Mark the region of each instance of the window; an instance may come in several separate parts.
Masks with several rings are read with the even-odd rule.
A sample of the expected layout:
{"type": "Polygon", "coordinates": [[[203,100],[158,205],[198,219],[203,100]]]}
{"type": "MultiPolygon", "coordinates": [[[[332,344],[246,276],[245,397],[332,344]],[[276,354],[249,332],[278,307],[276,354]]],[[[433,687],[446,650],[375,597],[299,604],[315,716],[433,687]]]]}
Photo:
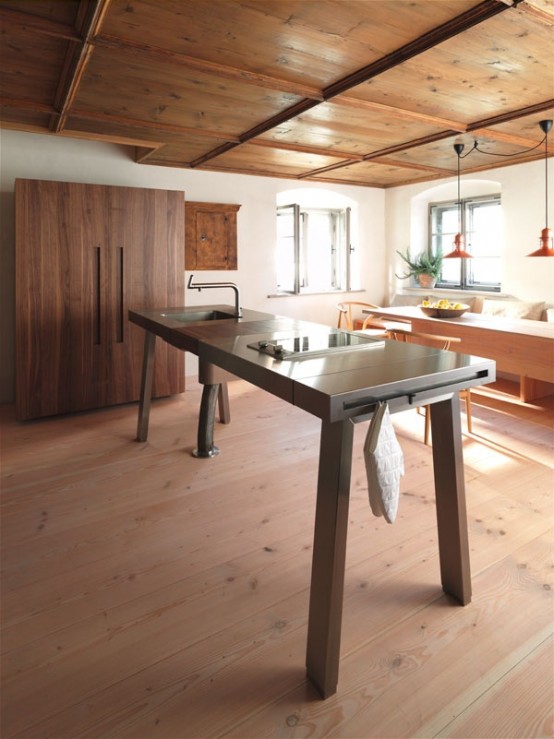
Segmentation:
{"type": "MultiPolygon", "coordinates": [[[[465,241],[465,249],[473,255],[473,259],[459,259],[445,260],[437,286],[448,288],[499,291],[501,287],[501,263],[502,217],[500,195],[481,197],[461,200],[462,230],[465,241]]],[[[430,204],[430,248],[433,253],[440,252],[447,253],[452,250],[454,237],[459,228],[458,217],[458,201],[430,204]]]]}
{"type": "Polygon", "coordinates": [[[350,208],[310,208],[292,204],[277,207],[277,251],[276,255],[277,285],[278,292],[282,293],[325,292],[351,289],[351,262],[353,251],[350,244],[350,208]]]}

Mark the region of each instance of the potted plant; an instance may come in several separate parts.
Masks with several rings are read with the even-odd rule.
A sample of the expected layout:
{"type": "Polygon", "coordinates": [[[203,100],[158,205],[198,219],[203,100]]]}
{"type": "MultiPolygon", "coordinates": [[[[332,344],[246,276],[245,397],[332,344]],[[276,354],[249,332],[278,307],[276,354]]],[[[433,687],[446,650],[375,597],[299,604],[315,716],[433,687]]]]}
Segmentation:
{"type": "Polygon", "coordinates": [[[413,259],[410,256],[408,249],[405,255],[399,251],[397,252],[407,266],[407,271],[402,275],[395,275],[400,279],[406,279],[410,277],[416,277],[420,287],[433,288],[441,272],[443,260],[442,254],[433,254],[426,252],[422,252],[413,259]]]}

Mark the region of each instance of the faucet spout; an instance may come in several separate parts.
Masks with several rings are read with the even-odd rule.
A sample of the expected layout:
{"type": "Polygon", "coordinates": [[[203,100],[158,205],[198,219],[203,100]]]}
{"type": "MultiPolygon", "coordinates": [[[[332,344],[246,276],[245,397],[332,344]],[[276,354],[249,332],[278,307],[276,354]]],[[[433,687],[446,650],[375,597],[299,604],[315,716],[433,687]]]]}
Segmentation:
{"type": "Polygon", "coordinates": [[[240,305],[240,293],[238,285],[232,282],[207,282],[203,283],[197,282],[193,284],[194,275],[191,274],[187,286],[188,289],[196,289],[200,292],[202,289],[221,288],[231,288],[235,293],[235,318],[242,318],[242,309],[240,305]]]}

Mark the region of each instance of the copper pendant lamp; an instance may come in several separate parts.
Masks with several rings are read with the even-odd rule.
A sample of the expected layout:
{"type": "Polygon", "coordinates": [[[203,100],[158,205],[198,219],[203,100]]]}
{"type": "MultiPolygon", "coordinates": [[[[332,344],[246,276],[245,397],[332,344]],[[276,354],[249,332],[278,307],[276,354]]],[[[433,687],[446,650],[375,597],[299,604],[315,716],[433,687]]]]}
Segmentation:
{"type": "Polygon", "coordinates": [[[454,258],[472,258],[472,255],[464,249],[464,239],[461,227],[462,217],[461,213],[462,207],[460,192],[460,161],[461,155],[464,149],[464,144],[459,143],[455,143],[453,147],[457,155],[457,170],[458,212],[458,232],[455,236],[453,245],[455,249],[442,257],[447,259],[454,258]]]}
{"type": "Polygon", "coordinates": [[[554,247],[552,230],[548,226],[548,134],[552,127],[553,122],[552,119],[539,121],[539,125],[545,136],[545,224],[545,228],[542,229],[540,239],[541,245],[539,249],[527,255],[530,257],[554,257],[554,247]]]}

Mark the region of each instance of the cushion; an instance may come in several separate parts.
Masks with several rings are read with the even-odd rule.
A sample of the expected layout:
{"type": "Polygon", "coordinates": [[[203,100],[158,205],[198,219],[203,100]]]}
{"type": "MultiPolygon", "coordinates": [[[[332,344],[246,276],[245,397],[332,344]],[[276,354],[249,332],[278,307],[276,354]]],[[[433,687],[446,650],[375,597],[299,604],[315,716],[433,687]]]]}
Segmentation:
{"type": "Polygon", "coordinates": [[[503,317],[517,319],[541,320],[543,312],[545,308],[545,302],[529,302],[505,300],[498,300],[484,299],[483,304],[482,315],[503,317]]]}

